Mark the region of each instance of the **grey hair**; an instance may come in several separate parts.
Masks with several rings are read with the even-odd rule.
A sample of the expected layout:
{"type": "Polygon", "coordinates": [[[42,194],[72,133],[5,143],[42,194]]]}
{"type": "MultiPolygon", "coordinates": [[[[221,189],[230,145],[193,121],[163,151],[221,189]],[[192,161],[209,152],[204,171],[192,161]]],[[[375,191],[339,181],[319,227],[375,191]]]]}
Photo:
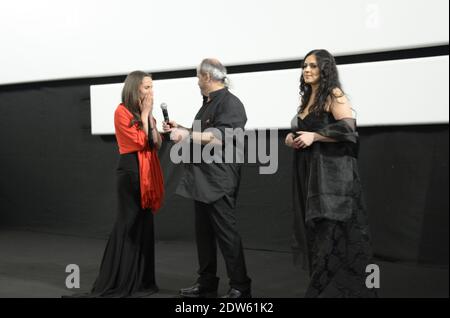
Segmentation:
{"type": "Polygon", "coordinates": [[[227,76],[227,71],[224,65],[222,64],[217,60],[208,58],[203,60],[197,69],[198,74],[209,74],[212,80],[223,82],[226,87],[229,87],[230,81],[229,83],[229,79],[227,76]]]}

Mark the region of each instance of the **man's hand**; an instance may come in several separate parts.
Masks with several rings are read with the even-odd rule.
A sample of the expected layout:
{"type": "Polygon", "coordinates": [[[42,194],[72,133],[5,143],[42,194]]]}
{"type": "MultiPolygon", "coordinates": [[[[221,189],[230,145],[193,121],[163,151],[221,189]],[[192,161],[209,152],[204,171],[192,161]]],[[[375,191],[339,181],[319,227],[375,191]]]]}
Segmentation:
{"type": "Polygon", "coordinates": [[[163,121],[162,124],[163,132],[168,133],[166,132],[171,132],[174,128],[178,128],[178,124],[174,121],[171,120],[167,122],[163,121]]]}
{"type": "Polygon", "coordinates": [[[185,129],[179,128],[172,128],[170,131],[170,139],[174,141],[176,143],[178,143],[184,140],[189,137],[189,131],[185,129]]]}

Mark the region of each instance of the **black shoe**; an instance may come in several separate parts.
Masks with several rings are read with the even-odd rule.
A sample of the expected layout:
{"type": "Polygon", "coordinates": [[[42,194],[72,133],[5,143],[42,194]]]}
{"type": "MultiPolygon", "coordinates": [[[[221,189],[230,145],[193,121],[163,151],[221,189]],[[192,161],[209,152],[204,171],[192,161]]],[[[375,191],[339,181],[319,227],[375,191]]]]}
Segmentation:
{"type": "Polygon", "coordinates": [[[244,291],[240,291],[234,288],[231,288],[226,295],[225,295],[220,298],[252,298],[250,290],[243,292],[244,291]]]}
{"type": "Polygon", "coordinates": [[[180,297],[185,298],[213,298],[217,297],[217,289],[209,289],[197,283],[197,284],[187,288],[180,289],[179,294],[180,297]]]}

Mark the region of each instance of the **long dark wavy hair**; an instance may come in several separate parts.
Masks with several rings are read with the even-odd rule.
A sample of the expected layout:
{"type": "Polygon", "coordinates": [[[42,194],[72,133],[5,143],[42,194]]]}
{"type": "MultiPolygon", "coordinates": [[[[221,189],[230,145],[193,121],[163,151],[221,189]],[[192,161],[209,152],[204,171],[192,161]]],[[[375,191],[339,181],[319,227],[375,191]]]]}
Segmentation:
{"type": "Polygon", "coordinates": [[[141,112],[139,104],[139,100],[140,96],[139,92],[139,88],[142,82],[145,77],[150,77],[151,79],[151,74],[141,71],[133,71],[126,77],[122,91],[122,104],[133,114],[133,118],[130,122],[130,127],[137,123],[142,130],[143,125],[141,119],[141,112]]]}
{"type": "MultiPolygon", "coordinates": [[[[311,50],[305,57],[304,60],[310,55],[314,55],[316,58],[320,73],[319,86],[317,94],[314,101],[310,107],[308,112],[317,114],[326,111],[326,103],[335,100],[335,99],[344,95],[339,79],[336,63],[334,58],[327,50],[321,49],[311,50]],[[336,95],[334,91],[337,87],[342,93],[336,95]]],[[[305,109],[310,101],[312,90],[311,86],[305,83],[303,75],[302,74],[300,81],[300,91],[301,103],[299,109],[299,113],[302,113],[305,109]]]]}

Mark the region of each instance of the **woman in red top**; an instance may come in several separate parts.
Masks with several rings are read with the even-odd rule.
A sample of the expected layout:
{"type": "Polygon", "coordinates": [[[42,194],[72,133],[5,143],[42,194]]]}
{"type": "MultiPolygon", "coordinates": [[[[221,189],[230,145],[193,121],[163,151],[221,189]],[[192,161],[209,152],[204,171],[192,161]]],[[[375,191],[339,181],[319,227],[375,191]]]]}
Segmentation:
{"type": "Polygon", "coordinates": [[[119,149],[120,155],[117,171],[117,191],[118,201],[117,218],[105,250],[97,279],[88,297],[141,297],[150,295],[158,291],[155,279],[154,234],[153,214],[160,208],[163,198],[164,187],[162,173],[157,153],[161,143],[161,137],[156,129],[156,122],[152,115],[153,105],[152,77],[148,74],[140,71],[136,71],[129,74],[126,78],[122,92],[122,102],[116,109],[114,118],[116,137],[119,149]]]}

